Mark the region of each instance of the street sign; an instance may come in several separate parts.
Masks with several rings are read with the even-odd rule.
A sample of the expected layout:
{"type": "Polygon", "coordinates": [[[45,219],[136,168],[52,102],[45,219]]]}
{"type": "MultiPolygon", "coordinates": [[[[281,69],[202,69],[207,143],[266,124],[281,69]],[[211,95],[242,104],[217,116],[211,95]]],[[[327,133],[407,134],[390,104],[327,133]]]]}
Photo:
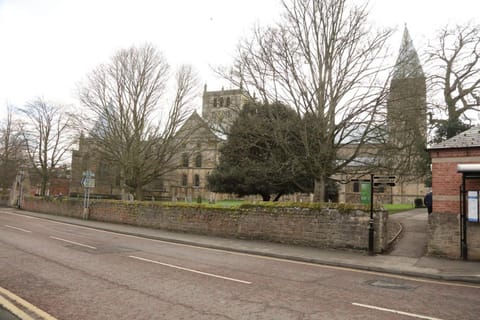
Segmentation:
{"type": "Polygon", "coordinates": [[[374,176],[373,179],[373,185],[375,186],[386,185],[391,186],[395,186],[396,182],[396,176],[374,176]]]}
{"type": "Polygon", "coordinates": [[[83,188],[95,188],[95,174],[91,171],[88,170],[82,173],[82,177],[81,184],[83,188]]]}

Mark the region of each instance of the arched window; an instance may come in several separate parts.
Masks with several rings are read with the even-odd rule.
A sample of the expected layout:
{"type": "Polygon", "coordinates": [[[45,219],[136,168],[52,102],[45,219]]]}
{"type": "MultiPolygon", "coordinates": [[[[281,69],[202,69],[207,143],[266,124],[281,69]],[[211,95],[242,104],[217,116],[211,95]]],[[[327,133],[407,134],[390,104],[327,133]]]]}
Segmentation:
{"type": "Polygon", "coordinates": [[[199,185],[200,187],[200,176],[197,174],[195,174],[194,179],[194,186],[198,187],[199,185]]]}
{"type": "Polygon", "coordinates": [[[223,107],[224,102],[224,98],[222,97],[220,97],[219,100],[219,107],[223,107]]]}
{"type": "Polygon", "coordinates": [[[214,98],[213,101],[213,107],[217,107],[217,98],[214,98]]]}
{"type": "Polygon", "coordinates": [[[182,154],[182,166],[184,167],[188,167],[189,165],[189,157],[187,153],[183,153],[185,154],[182,154]]]}
{"type": "Polygon", "coordinates": [[[183,186],[187,186],[188,180],[188,178],[186,174],[183,174],[182,177],[181,185],[183,186]]]}
{"type": "Polygon", "coordinates": [[[226,107],[229,107],[231,102],[231,98],[229,97],[227,97],[226,100],[226,107]]]}
{"type": "Polygon", "coordinates": [[[202,156],[201,154],[197,154],[196,158],[195,159],[195,166],[198,168],[202,167],[202,156]]]}

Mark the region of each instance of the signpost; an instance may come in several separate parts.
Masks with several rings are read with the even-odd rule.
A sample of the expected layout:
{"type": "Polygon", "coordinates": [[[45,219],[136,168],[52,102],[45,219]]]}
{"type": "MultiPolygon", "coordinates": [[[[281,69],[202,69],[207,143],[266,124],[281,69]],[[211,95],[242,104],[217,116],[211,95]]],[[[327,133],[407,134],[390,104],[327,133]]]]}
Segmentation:
{"type": "Polygon", "coordinates": [[[81,184],[84,189],[84,202],[83,219],[88,219],[89,209],[89,205],[90,189],[94,188],[95,186],[95,175],[92,171],[88,170],[84,172],[83,171],[82,177],[81,184]]]}
{"type": "Polygon", "coordinates": [[[396,176],[381,176],[370,174],[370,180],[351,179],[351,181],[360,182],[360,199],[362,204],[370,205],[370,216],[368,230],[369,233],[368,238],[368,255],[374,255],[374,219],[373,217],[374,191],[379,189],[373,187],[395,186],[396,182],[396,176]]]}
{"type": "Polygon", "coordinates": [[[374,193],[374,186],[395,186],[395,182],[396,178],[395,176],[376,176],[372,173],[370,176],[370,217],[368,231],[369,229],[369,233],[368,254],[370,255],[374,255],[374,219],[373,215],[374,193]]]}

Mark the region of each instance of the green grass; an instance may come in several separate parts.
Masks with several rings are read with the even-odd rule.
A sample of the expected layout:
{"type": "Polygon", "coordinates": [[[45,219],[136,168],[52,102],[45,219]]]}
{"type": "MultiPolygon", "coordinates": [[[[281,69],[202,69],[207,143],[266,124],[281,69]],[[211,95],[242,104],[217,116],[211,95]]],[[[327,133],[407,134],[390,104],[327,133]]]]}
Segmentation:
{"type": "Polygon", "coordinates": [[[413,209],[414,209],[414,205],[409,203],[410,204],[384,204],[383,207],[391,214],[392,214],[413,209]]]}
{"type": "Polygon", "coordinates": [[[214,204],[221,207],[239,207],[245,202],[242,200],[222,200],[214,202],[216,203],[214,204]]]}

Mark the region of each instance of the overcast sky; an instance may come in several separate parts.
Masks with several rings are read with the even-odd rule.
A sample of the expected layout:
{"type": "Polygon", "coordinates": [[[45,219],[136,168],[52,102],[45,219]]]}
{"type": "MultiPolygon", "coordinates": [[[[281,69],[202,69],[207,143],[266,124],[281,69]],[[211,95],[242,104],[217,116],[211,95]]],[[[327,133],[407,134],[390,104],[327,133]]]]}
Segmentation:
{"type": "MultiPolygon", "coordinates": [[[[266,24],[275,20],[279,11],[279,0],[0,0],[0,118],[4,117],[6,105],[20,106],[38,96],[51,101],[78,105],[75,91],[77,83],[98,64],[107,62],[117,49],[148,42],[152,43],[162,52],[173,67],[183,63],[192,64],[199,73],[202,84],[207,82],[209,90],[221,89],[222,83],[210,70],[210,65],[229,64],[239,37],[246,35],[254,23],[266,24]]],[[[377,26],[394,28],[398,30],[391,47],[397,52],[404,23],[407,24],[415,45],[419,49],[433,36],[436,29],[445,24],[477,19],[480,14],[480,0],[370,0],[371,18],[377,26]]]]}

